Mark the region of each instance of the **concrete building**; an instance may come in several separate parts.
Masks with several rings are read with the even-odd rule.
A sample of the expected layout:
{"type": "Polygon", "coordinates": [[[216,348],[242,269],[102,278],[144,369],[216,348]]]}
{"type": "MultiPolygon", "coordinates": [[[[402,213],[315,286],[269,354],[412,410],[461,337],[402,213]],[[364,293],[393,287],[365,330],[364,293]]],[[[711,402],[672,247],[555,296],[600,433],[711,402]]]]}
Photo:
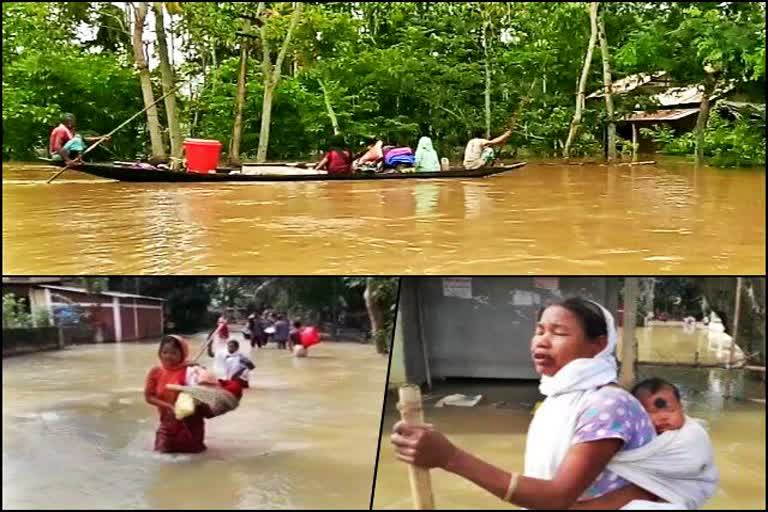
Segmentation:
{"type": "Polygon", "coordinates": [[[437,278],[402,278],[390,374],[390,387],[404,383],[431,384],[431,380],[458,377],[506,379],[537,379],[529,355],[529,346],[538,312],[548,301],[575,295],[597,300],[617,316],[619,300],[619,278],[565,277],[501,277],[437,278]]]}

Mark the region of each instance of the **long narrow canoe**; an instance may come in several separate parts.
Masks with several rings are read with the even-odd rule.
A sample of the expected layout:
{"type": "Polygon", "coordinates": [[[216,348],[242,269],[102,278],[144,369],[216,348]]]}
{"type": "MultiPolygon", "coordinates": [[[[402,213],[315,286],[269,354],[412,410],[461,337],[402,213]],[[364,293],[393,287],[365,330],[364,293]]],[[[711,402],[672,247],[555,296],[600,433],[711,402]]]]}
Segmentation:
{"type": "MultiPolygon", "coordinates": [[[[124,163],[85,163],[71,169],[102,178],[127,182],[158,182],[181,183],[216,182],[274,182],[297,181],[354,181],[407,179],[481,178],[503,173],[524,166],[528,162],[519,162],[502,166],[483,168],[475,170],[467,170],[460,168],[439,172],[401,173],[360,173],[337,175],[321,174],[286,165],[276,165],[275,174],[267,174],[263,170],[256,174],[244,174],[240,172],[223,171],[207,174],[169,171],[146,166],[124,163]]],[[[60,162],[54,165],[63,166],[60,162]]]]}

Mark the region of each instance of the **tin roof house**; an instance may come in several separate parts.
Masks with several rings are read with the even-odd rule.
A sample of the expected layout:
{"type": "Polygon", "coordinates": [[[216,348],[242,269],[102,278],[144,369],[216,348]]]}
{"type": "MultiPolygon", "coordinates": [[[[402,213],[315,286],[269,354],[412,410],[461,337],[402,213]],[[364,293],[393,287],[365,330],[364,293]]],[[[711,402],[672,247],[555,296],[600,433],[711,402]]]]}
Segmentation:
{"type": "MultiPolygon", "coordinates": [[[[653,153],[656,149],[653,141],[639,133],[639,128],[650,128],[656,126],[667,126],[677,133],[692,131],[695,127],[704,93],[702,85],[678,83],[672,80],[665,71],[651,73],[642,73],[631,75],[613,82],[614,95],[624,103],[626,109],[632,111],[617,119],[617,132],[623,139],[636,141],[639,153],[653,153]]],[[[719,86],[710,97],[714,111],[727,107],[727,111],[740,110],[750,107],[765,112],[764,95],[762,104],[754,102],[757,98],[754,92],[734,81],[719,86]]],[[[605,90],[601,89],[589,95],[587,99],[597,100],[604,97],[605,90]]]]}

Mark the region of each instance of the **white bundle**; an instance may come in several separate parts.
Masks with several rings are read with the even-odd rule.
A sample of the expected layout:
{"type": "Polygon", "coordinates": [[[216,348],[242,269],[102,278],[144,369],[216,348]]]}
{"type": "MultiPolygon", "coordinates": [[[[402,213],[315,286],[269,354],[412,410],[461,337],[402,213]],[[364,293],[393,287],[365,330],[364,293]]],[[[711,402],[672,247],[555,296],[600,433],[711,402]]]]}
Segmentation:
{"type": "Polygon", "coordinates": [[[195,400],[209,406],[214,416],[217,416],[233,410],[237,408],[239,404],[239,400],[230,392],[220,387],[203,385],[187,386],[182,385],[168,384],[167,388],[180,391],[190,396],[195,400]]]}

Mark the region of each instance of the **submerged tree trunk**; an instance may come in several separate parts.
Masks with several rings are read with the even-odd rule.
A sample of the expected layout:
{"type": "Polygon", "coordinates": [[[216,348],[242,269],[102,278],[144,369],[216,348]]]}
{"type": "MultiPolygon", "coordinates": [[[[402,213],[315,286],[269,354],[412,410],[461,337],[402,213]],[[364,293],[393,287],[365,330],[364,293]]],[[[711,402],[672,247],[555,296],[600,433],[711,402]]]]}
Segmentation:
{"type": "MultiPolygon", "coordinates": [[[[137,6],[132,4],[134,21],[132,42],[135,64],[138,71],[145,108],[155,102],[148,65],[144,54],[143,41],[143,32],[148,10],[148,2],[138,2],[137,6]]],[[[147,110],[147,122],[151,146],[151,156],[153,160],[162,160],[166,158],[162,137],[162,133],[157,108],[153,106],[147,110]]]]}
{"type": "Polygon", "coordinates": [[[589,10],[591,25],[591,32],[586,55],[578,87],[575,113],[571,123],[568,135],[563,151],[564,157],[569,159],[571,147],[575,139],[581,124],[583,111],[585,103],[585,93],[587,80],[592,60],[593,52],[596,44],[597,34],[597,16],[598,2],[591,2],[589,10]]]}
{"type": "Polygon", "coordinates": [[[333,128],[334,135],[339,135],[340,131],[340,128],[337,117],[334,110],[327,87],[323,79],[319,79],[319,83],[324,96],[325,107],[333,128]]]}
{"type": "Polygon", "coordinates": [[[704,82],[704,89],[699,113],[696,124],[696,165],[700,165],[704,163],[704,150],[705,132],[710,112],[710,97],[713,93],[717,84],[713,78],[706,78],[704,82]]]}
{"type": "Polygon", "coordinates": [[[271,123],[271,114],[274,89],[268,86],[264,88],[263,98],[261,123],[256,162],[266,162],[269,139],[271,123]]]}
{"type": "Polygon", "coordinates": [[[257,162],[265,162],[267,158],[271,120],[272,104],[274,97],[274,93],[280,81],[282,67],[295,29],[300,19],[304,3],[298,2],[294,10],[289,28],[274,66],[271,62],[271,57],[269,51],[266,29],[267,25],[263,24],[260,30],[263,54],[264,90],[260,135],[257,153],[257,162]]]}
{"type": "MultiPolygon", "coordinates": [[[[163,2],[153,2],[155,18],[157,41],[157,51],[160,63],[161,78],[163,94],[167,94],[173,90],[175,86],[174,74],[170,61],[164,23],[163,2]]],[[[171,153],[172,158],[180,159],[182,154],[182,138],[175,94],[171,94],[164,98],[165,107],[168,124],[171,153]]]]}
{"type": "Polygon", "coordinates": [[[609,162],[616,160],[616,130],[613,99],[612,72],[611,72],[609,48],[605,27],[604,16],[601,12],[597,18],[598,30],[598,35],[601,49],[603,68],[603,75],[605,91],[605,96],[607,123],[607,156],[609,162]]]}
{"type": "Polygon", "coordinates": [[[242,138],[242,130],[243,124],[242,122],[246,91],[246,77],[247,65],[248,43],[244,39],[241,44],[240,61],[240,65],[237,86],[235,113],[232,135],[229,148],[229,160],[230,164],[235,165],[240,162],[240,146],[242,138]]]}

